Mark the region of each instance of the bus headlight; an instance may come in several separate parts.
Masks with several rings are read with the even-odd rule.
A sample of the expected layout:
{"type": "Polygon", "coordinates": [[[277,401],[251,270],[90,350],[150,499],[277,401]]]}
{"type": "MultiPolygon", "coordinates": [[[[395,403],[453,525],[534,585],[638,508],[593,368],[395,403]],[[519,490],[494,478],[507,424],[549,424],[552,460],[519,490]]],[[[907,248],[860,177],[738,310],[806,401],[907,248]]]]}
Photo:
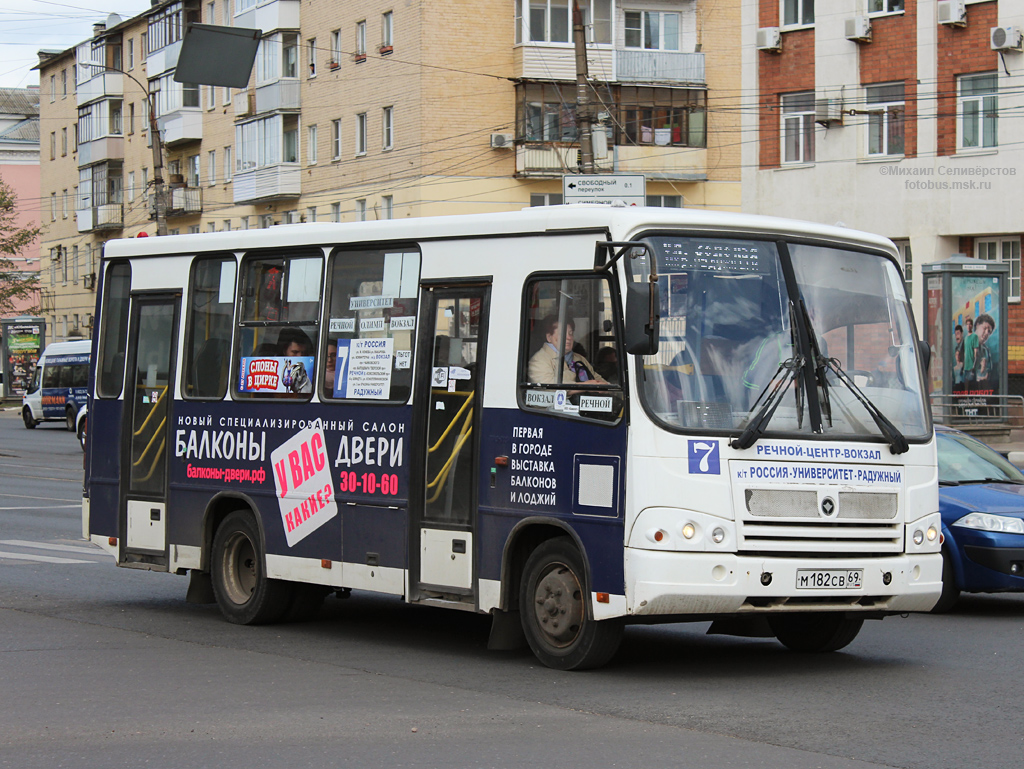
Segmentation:
{"type": "Polygon", "coordinates": [[[712,532],[711,537],[712,541],[717,544],[721,544],[725,538],[725,531],[720,527],[716,527],[712,532]]]}
{"type": "Polygon", "coordinates": [[[693,524],[688,522],[683,526],[682,530],[682,534],[684,538],[688,540],[692,540],[696,534],[696,528],[693,524]]]}

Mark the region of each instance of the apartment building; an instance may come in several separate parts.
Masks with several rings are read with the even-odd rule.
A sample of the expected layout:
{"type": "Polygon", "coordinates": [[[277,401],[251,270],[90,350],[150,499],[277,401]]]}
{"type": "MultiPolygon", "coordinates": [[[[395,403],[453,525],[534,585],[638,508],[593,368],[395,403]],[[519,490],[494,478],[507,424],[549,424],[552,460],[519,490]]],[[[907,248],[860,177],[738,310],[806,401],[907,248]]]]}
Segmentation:
{"type": "MultiPolygon", "coordinates": [[[[96,261],[107,238],[155,234],[152,188],[154,161],[149,137],[147,91],[152,94],[170,191],[167,218],[169,234],[268,227],[280,224],[498,211],[561,202],[562,174],[578,172],[579,158],[571,4],[566,0],[515,0],[486,3],[372,0],[308,3],[292,0],[170,0],[126,21],[113,16],[95,27],[92,39],[64,52],[40,52],[41,110],[54,151],[43,159],[45,287],[56,339],[90,331],[96,261]],[[192,21],[262,30],[262,37],[247,89],[179,84],[173,78],[186,25],[192,21]]],[[[738,4],[679,0],[582,0],[592,103],[596,104],[595,149],[597,172],[645,173],[650,204],[740,209],[740,157],[738,4]]]]}
{"type": "Polygon", "coordinates": [[[919,328],[927,317],[927,292],[920,266],[960,253],[976,259],[1002,261],[1009,265],[1008,369],[1010,393],[1024,394],[1024,311],[1021,307],[1020,252],[1022,225],[1017,196],[1024,187],[1024,123],[1017,118],[1022,107],[1024,2],[1015,0],[836,0],[827,4],[810,0],[759,0],[743,4],[743,201],[746,211],[793,217],[872,231],[893,238],[904,257],[909,291],[919,328]]]}
{"type": "MultiPolygon", "coordinates": [[[[27,228],[38,226],[40,219],[39,183],[40,167],[39,92],[37,88],[0,88],[0,177],[15,193],[17,200],[14,222],[16,227],[27,228]]],[[[39,271],[38,240],[16,256],[4,255],[13,262],[14,270],[27,276],[39,271]]],[[[36,291],[30,298],[16,302],[10,317],[21,315],[38,305],[38,296],[36,291]]]]}

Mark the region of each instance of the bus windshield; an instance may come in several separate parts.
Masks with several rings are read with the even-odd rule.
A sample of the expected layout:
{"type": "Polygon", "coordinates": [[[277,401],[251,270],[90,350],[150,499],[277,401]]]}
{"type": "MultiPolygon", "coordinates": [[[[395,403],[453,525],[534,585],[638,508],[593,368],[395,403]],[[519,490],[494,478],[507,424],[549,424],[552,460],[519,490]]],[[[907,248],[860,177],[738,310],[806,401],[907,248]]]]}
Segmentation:
{"type": "Polygon", "coordinates": [[[865,400],[874,405],[898,431],[909,437],[925,437],[929,429],[909,307],[897,268],[881,255],[792,242],[786,246],[796,278],[796,303],[787,289],[778,245],[772,240],[660,235],[644,239],[652,247],[659,277],[661,322],[658,354],[643,357],[640,392],[649,413],[669,429],[738,431],[746,427],[773,392],[778,403],[765,429],[773,433],[810,434],[814,428],[807,405],[812,397],[820,407],[822,432],[836,436],[882,436],[865,400]],[[810,394],[803,383],[805,354],[818,357],[820,373],[810,394]],[[797,326],[801,323],[815,344],[801,351],[797,326]]]}

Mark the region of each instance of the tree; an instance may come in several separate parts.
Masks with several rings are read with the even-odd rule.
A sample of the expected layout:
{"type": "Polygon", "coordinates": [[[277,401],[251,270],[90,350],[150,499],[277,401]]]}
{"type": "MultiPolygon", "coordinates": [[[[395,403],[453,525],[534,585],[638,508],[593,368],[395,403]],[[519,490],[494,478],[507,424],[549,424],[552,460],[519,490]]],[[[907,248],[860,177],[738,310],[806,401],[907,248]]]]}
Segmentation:
{"type": "MultiPolygon", "coordinates": [[[[38,273],[31,273],[16,269],[13,258],[18,256],[35,241],[40,231],[40,227],[19,227],[16,220],[17,210],[17,196],[9,185],[0,178],[0,316],[9,315],[15,312],[16,303],[32,298],[39,285],[38,273]]],[[[38,307],[26,308],[27,313],[38,312],[38,307]]]]}

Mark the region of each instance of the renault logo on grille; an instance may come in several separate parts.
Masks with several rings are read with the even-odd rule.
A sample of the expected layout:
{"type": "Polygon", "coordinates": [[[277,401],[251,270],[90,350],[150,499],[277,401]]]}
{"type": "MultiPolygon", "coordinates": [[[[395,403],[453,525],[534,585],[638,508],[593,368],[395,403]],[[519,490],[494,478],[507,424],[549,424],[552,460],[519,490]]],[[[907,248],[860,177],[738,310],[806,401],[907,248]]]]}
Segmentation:
{"type": "Polygon", "coordinates": [[[822,499],[820,508],[822,513],[825,517],[832,517],[836,512],[836,502],[830,497],[826,497],[822,499]]]}

